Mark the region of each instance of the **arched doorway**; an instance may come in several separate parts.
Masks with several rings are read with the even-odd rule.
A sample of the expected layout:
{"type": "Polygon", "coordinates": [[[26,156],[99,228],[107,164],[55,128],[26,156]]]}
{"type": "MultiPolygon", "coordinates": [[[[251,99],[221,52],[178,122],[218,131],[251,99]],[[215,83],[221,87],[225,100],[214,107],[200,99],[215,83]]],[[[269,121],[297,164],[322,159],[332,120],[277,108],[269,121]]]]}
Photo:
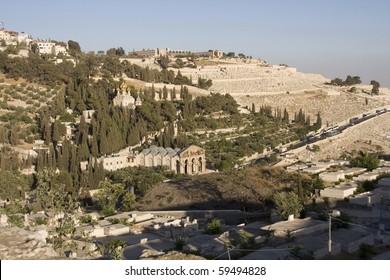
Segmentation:
{"type": "Polygon", "coordinates": [[[181,173],[180,166],[180,161],[178,160],[176,160],[176,173],[179,174],[181,173]]]}
{"type": "Polygon", "coordinates": [[[203,162],[202,157],[199,157],[198,162],[198,170],[199,172],[203,172],[203,162]]]}

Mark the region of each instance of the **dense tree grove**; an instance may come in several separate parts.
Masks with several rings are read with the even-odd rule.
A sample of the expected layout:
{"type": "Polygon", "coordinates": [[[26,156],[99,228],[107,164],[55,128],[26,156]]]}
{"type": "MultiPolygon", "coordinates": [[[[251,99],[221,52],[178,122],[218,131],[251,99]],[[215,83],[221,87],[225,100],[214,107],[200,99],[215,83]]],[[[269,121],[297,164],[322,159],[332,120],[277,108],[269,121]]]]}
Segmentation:
{"type": "MultiPolygon", "coordinates": [[[[237,104],[231,96],[216,94],[209,96],[193,98],[185,85],[193,84],[188,78],[178,73],[164,69],[160,71],[142,67],[125,62],[120,64],[117,53],[120,49],[106,56],[99,56],[81,53],[77,42],[69,41],[69,48],[78,60],[76,65],[67,60],[57,65],[32,52],[28,58],[11,58],[0,52],[0,69],[7,77],[16,79],[23,78],[30,82],[35,82],[50,86],[58,85],[64,87],[54,97],[48,105],[41,108],[37,117],[36,132],[48,147],[37,151],[38,156],[35,162],[37,171],[41,172],[48,168],[57,169],[70,178],[72,189],[80,193],[84,189],[95,186],[103,179],[104,173],[99,163],[91,161],[93,157],[114,153],[126,147],[142,143],[146,145],[155,144],[166,147],[184,147],[190,144],[185,132],[197,127],[196,117],[217,112],[238,115],[237,104]],[[142,90],[129,89],[131,95],[142,98],[142,105],[132,109],[113,106],[112,101],[118,92],[119,84],[124,81],[115,82],[113,78],[122,74],[124,71],[129,77],[151,82],[175,83],[181,85],[180,90],[169,90],[165,87],[161,90],[155,90],[153,86],[142,90]],[[73,132],[71,140],[66,138],[65,122],[70,122],[73,132]],[[82,114],[83,110],[95,110],[88,124],[82,114]],[[90,161],[87,172],[80,172],[80,162],[86,160],[90,161]],[[100,72],[103,78],[98,80],[92,79],[100,72]],[[173,124],[177,125],[177,136],[173,124]],[[71,114],[64,109],[73,110],[71,114]],[[186,124],[195,124],[191,128],[186,124]],[[155,101],[158,95],[160,101],[155,101]],[[79,122],[75,122],[78,117],[79,122]]],[[[1,170],[18,170],[22,163],[9,151],[4,151],[0,157],[1,170]]],[[[20,141],[12,128],[0,126],[0,142],[15,145],[20,141]]],[[[13,116],[6,114],[1,118],[22,118],[23,114],[13,116]]],[[[201,81],[205,87],[211,85],[211,81],[201,81]]],[[[29,160],[25,165],[31,165],[33,161],[29,160]]]]}

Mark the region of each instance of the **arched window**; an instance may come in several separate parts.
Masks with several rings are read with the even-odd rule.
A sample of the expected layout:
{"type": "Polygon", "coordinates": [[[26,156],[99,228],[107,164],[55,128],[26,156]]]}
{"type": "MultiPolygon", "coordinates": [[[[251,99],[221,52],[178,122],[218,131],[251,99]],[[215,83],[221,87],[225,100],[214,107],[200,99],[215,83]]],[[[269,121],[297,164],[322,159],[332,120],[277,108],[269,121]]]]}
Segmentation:
{"type": "Polygon", "coordinates": [[[187,160],[185,160],[184,172],[185,174],[189,174],[189,161],[187,160]]]}

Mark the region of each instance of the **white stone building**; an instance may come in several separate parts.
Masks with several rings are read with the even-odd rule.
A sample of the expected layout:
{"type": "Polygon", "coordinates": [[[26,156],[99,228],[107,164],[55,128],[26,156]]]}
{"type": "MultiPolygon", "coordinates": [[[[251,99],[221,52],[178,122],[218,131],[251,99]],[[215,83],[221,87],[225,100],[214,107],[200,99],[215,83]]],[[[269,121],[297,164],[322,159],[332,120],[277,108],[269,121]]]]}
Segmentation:
{"type": "Polygon", "coordinates": [[[17,42],[20,43],[25,43],[27,45],[32,41],[31,36],[30,37],[27,33],[23,32],[21,32],[17,34],[17,42]]]}
{"type": "Polygon", "coordinates": [[[0,29],[0,40],[4,40],[5,44],[8,45],[17,45],[18,43],[18,32],[6,30],[4,29],[0,29]]]}
{"type": "Polygon", "coordinates": [[[120,86],[118,94],[116,96],[113,100],[113,105],[116,106],[127,107],[130,109],[134,109],[136,105],[137,106],[143,105],[142,104],[142,102],[138,95],[137,100],[137,102],[134,97],[133,98],[129,92],[127,92],[127,87],[124,83],[120,86]]]}
{"type": "Polygon", "coordinates": [[[40,54],[54,54],[54,51],[55,43],[47,41],[36,41],[38,48],[40,54]]]}
{"type": "Polygon", "coordinates": [[[67,55],[67,48],[65,46],[59,45],[54,45],[53,50],[52,50],[54,54],[54,55],[58,56],[60,53],[64,55],[67,55]]]}
{"type": "Polygon", "coordinates": [[[0,41],[3,40],[4,40],[5,44],[8,45],[15,45],[23,43],[25,43],[27,47],[32,40],[31,36],[24,32],[18,32],[6,30],[3,28],[1,28],[0,31],[0,41]]]}
{"type": "MultiPolygon", "coordinates": [[[[113,171],[128,167],[140,166],[149,167],[166,166],[169,170],[179,174],[186,174],[193,175],[205,172],[206,168],[205,149],[192,145],[184,149],[176,148],[176,149],[151,146],[147,149],[142,150],[140,153],[136,154],[131,152],[101,157],[98,160],[102,162],[104,170],[113,171]]],[[[93,158],[91,162],[85,161],[80,163],[81,170],[87,170],[89,164],[93,164],[93,158]]]]}

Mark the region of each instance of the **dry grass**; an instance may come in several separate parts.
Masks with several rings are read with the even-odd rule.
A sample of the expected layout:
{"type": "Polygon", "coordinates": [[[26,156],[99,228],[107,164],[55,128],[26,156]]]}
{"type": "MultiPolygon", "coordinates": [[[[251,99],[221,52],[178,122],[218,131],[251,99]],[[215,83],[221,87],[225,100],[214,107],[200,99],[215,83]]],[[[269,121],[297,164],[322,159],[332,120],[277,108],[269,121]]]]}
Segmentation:
{"type": "MultiPolygon", "coordinates": [[[[264,210],[263,200],[271,198],[275,191],[283,189],[297,189],[297,180],[296,175],[288,173],[283,169],[279,168],[272,168],[255,166],[246,168],[242,170],[228,173],[222,172],[197,176],[180,178],[175,180],[157,185],[144,196],[137,206],[145,210],[166,209],[164,210],[185,209],[243,209],[244,205],[247,211],[264,210]]],[[[310,180],[310,178],[305,178],[305,180],[310,180]]]]}

